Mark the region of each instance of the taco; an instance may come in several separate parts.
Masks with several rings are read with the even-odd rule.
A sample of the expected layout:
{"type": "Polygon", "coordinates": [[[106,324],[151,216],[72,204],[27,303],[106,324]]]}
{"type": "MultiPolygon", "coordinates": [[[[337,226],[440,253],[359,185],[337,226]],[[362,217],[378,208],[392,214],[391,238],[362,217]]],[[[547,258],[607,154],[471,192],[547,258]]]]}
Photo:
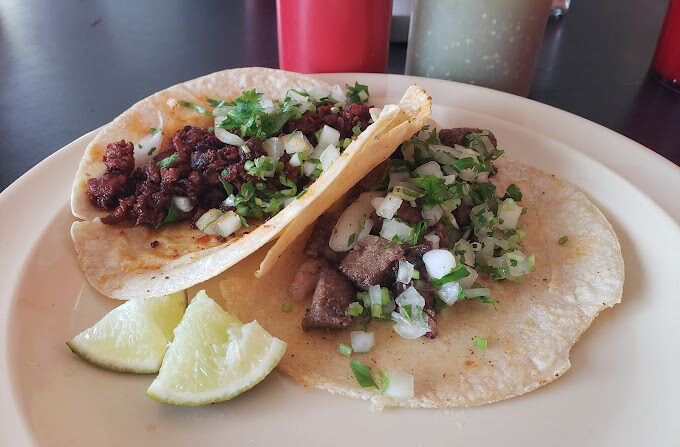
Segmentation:
{"type": "Polygon", "coordinates": [[[170,87],[139,102],[101,129],[84,153],[74,182],[71,201],[73,215],[81,220],[74,222],[71,231],[80,266],[93,287],[108,297],[123,299],[163,295],[181,290],[217,275],[273,239],[304,210],[320,198],[336,201],[343,191],[333,186],[348,168],[368,171],[376,154],[386,159],[396,146],[416,131],[430,115],[429,97],[417,86],[410,87],[398,105],[386,105],[382,109],[372,106],[366,85],[331,86],[308,76],[265,68],[245,68],[223,71],[170,87]]]}
{"type": "Polygon", "coordinates": [[[624,271],[618,238],[602,213],[574,186],[543,171],[503,157],[494,135],[486,130],[471,128],[438,129],[426,126],[354,187],[350,192],[320,215],[303,216],[287,229],[272,249],[246,261],[222,275],[220,285],[227,308],[242,320],[256,319],[289,346],[279,368],[305,385],[372,401],[373,406],[452,407],[479,405],[520,395],[553,381],[569,368],[569,351],[600,311],[621,301],[624,271]],[[260,268],[262,278],[254,282],[251,275],[260,268]]]}

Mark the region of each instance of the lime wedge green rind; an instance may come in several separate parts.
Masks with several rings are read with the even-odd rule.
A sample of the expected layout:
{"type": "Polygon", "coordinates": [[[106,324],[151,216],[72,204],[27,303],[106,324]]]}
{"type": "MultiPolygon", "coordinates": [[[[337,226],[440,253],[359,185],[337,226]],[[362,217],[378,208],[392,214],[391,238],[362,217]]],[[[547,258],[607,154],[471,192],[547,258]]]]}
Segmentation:
{"type": "Polygon", "coordinates": [[[251,388],[264,379],[276,366],[285,353],[286,343],[272,336],[255,321],[244,325],[236,318],[226,312],[201,290],[188,307],[182,320],[175,330],[175,337],[167,351],[158,376],[147,390],[147,394],[154,399],[164,403],[176,405],[196,406],[228,400],[251,388]]]}
{"type": "Polygon", "coordinates": [[[151,373],[158,372],[169,343],[173,337],[173,330],[182,318],[186,307],[187,299],[185,291],[160,297],[130,300],[112,310],[93,326],[77,335],[67,343],[70,349],[81,358],[97,366],[118,372],[151,373]]]}

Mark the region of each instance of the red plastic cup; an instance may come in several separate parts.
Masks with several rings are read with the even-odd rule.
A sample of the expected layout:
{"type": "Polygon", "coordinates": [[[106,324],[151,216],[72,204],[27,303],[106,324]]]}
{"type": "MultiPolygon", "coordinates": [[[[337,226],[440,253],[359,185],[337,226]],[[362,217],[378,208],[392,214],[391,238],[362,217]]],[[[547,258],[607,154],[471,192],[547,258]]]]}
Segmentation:
{"type": "Polygon", "coordinates": [[[653,59],[652,66],[657,76],[661,82],[677,91],[680,91],[680,0],[670,0],[653,59]]]}
{"type": "Polygon", "coordinates": [[[280,69],[304,73],[329,72],[367,72],[384,73],[387,68],[392,0],[277,0],[277,16],[279,63],[280,69]]]}

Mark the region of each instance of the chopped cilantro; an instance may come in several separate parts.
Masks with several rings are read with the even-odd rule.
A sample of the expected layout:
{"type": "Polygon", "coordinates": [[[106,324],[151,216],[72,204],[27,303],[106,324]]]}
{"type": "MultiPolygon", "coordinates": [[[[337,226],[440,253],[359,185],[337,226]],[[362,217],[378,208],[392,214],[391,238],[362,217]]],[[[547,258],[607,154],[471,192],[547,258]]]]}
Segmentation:
{"type": "Polygon", "coordinates": [[[450,282],[457,281],[470,275],[470,274],[466,267],[463,264],[455,266],[450,273],[446,275],[439,279],[432,278],[431,281],[437,290],[441,289],[442,285],[450,282]]]}
{"type": "Polygon", "coordinates": [[[244,164],[245,169],[248,174],[258,178],[264,180],[267,174],[273,173],[275,169],[271,159],[266,156],[262,156],[252,160],[247,160],[244,164]]]}
{"type": "Polygon", "coordinates": [[[361,133],[362,132],[361,128],[361,124],[362,123],[358,122],[357,123],[352,129],[353,135],[354,137],[358,137],[361,133]]]}
{"type": "Polygon", "coordinates": [[[347,103],[348,105],[354,103],[358,104],[362,104],[368,101],[369,95],[368,86],[357,83],[356,81],[354,86],[351,86],[348,84],[345,85],[347,93],[346,92],[347,103]]]}
{"type": "Polygon", "coordinates": [[[560,237],[558,241],[559,245],[564,245],[568,240],[568,236],[564,235],[565,236],[560,237]]]}
{"type": "Polygon", "coordinates": [[[444,301],[439,298],[436,298],[434,304],[434,310],[438,312],[439,311],[449,306],[448,305],[445,301],[444,301]]]}
{"type": "Polygon", "coordinates": [[[232,195],[234,190],[233,186],[229,183],[228,183],[224,177],[228,175],[228,171],[227,170],[223,170],[218,178],[219,178],[219,180],[222,184],[224,189],[227,194],[228,195],[232,195]]]}
{"type": "Polygon", "coordinates": [[[194,104],[190,102],[184,100],[180,100],[179,102],[182,106],[193,109],[194,110],[199,113],[209,116],[213,117],[213,114],[209,112],[204,108],[200,106],[194,104]]]}
{"type": "Polygon", "coordinates": [[[366,365],[358,360],[354,360],[350,362],[350,366],[359,384],[363,387],[373,387],[378,388],[378,387],[371,374],[370,368],[366,365]]]}
{"type": "Polygon", "coordinates": [[[283,303],[281,306],[280,310],[285,313],[290,312],[292,308],[291,304],[289,303],[283,303]]]}
{"type": "Polygon", "coordinates": [[[487,347],[487,339],[481,337],[475,336],[474,337],[474,342],[473,340],[474,346],[475,346],[482,349],[486,349],[487,347]]]}
{"type": "Polygon", "coordinates": [[[149,134],[156,134],[162,130],[159,128],[150,128],[149,130],[149,134]]]}
{"type": "Polygon", "coordinates": [[[157,148],[156,147],[152,147],[147,153],[147,155],[151,155],[155,152],[157,148]]]}
{"type": "Polygon", "coordinates": [[[522,194],[520,190],[515,184],[512,184],[507,187],[505,195],[504,194],[503,199],[510,198],[511,198],[515,201],[518,202],[522,200],[522,194]]]}
{"type": "Polygon", "coordinates": [[[176,221],[178,217],[178,211],[174,203],[171,200],[167,215],[166,216],[163,221],[155,226],[156,230],[157,229],[166,224],[169,223],[176,221]]]}
{"type": "Polygon", "coordinates": [[[356,233],[352,233],[349,237],[348,242],[348,247],[355,243],[356,237],[356,233]]]}
{"type": "Polygon", "coordinates": [[[379,370],[376,373],[382,385],[381,386],[381,393],[384,394],[389,386],[390,381],[389,380],[388,372],[383,372],[379,370]]]}
{"type": "Polygon", "coordinates": [[[300,199],[307,191],[307,188],[303,188],[301,192],[300,193],[296,195],[296,199],[300,199]]]}
{"type": "Polygon", "coordinates": [[[361,304],[357,302],[352,302],[348,307],[346,314],[349,316],[355,317],[360,315],[362,314],[364,309],[362,305],[361,304]]]}
{"type": "Polygon", "coordinates": [[[467,157],[458,160],[454,163],[451,165],[457,172],[474,167],[475,163],[475,160],[471,157],[467,157]]]}
{"type": "Polygon", "coordinates": [[[170,156],[163,159],[156,164],[161,168],[166,168],[170,166],[179,160],[180,157],[178,153],[175,153],[170,156]]]}
{"type": "Polygon", "coordinates": [[[353,352],[352,347],[344,343],[339,343],[337,349],[339,353],[347,357],[351,356],[352,352],[353,352]]]}
{"type": "Polygon", "coordinates": [[[427,221],[423,220],[419,222],[418,222],[412,230],[410,241],[411,245],[416,245],[418,240],[421,233],[428,228],[428,224],[427,221]]]}
{"type": "Polygon", "coordinates": [[[499,301],[493,299],[488,296],[469,297],[465,296],[461,291],[461,295],[460,299],[463,300],[475,300],[485,304],[492,304],[495,310],[497,303],[498,305],[499,301]]]}
{"type": "Polygon", "coordinates": [[[389,248],[398,243],[403,243],[404,241],[404,239],[403,239],[397,235],[394,235],[390,242],[389,243],[384,245],[384,248],[389,248]]]}

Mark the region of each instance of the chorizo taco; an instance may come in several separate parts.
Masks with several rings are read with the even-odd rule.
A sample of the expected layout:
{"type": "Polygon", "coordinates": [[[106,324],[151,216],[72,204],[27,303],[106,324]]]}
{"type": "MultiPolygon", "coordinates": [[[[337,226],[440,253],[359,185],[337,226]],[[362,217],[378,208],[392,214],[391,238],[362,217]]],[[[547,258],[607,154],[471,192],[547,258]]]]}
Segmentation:
{"type": "Polygon", "coordinates": [[[278,368],[308,386],[372,401],[375,408],[387,406],[428,407],[455,407],[485,404],[523,394],[558,378],[570,367],[569,351],[600,311],[621,301],[624,271],[618,238],[604,216],[576,187],[548,173],[505,158],[492,132],[474,128],[437,129],[433,125],[424,127],[323,214],[303,215],[286,229],[273,248],[225,273],[220,285],[228,309],[243,320],[257,319],[274,335],[288,342],[288,350],[278,368]],[[259,270],[260,280],[252,281],[252,273],[259,270]]]}
{"type": "Polygon", "coordinates": [[[101,129],[84,153],[74,182],[71,201],[73,215],[78,218],[71,230],[80,266],[93,287],[108,297],[123,299],[162,295],[181,290],[217,275],[273,239],[303,211],[318,201],[336,201],[343,191],[336,186],[347,169],[367,173],[375,156],[386,159],[396,146],[416,131],[430,115],[429,99],[422,89],[412,85],[397,105],[373,107],[367,87],[358,83],[332,86],[305,75],[264,68],[246,68],[223,71],[170,87],[137,103],[101,129]]]}

